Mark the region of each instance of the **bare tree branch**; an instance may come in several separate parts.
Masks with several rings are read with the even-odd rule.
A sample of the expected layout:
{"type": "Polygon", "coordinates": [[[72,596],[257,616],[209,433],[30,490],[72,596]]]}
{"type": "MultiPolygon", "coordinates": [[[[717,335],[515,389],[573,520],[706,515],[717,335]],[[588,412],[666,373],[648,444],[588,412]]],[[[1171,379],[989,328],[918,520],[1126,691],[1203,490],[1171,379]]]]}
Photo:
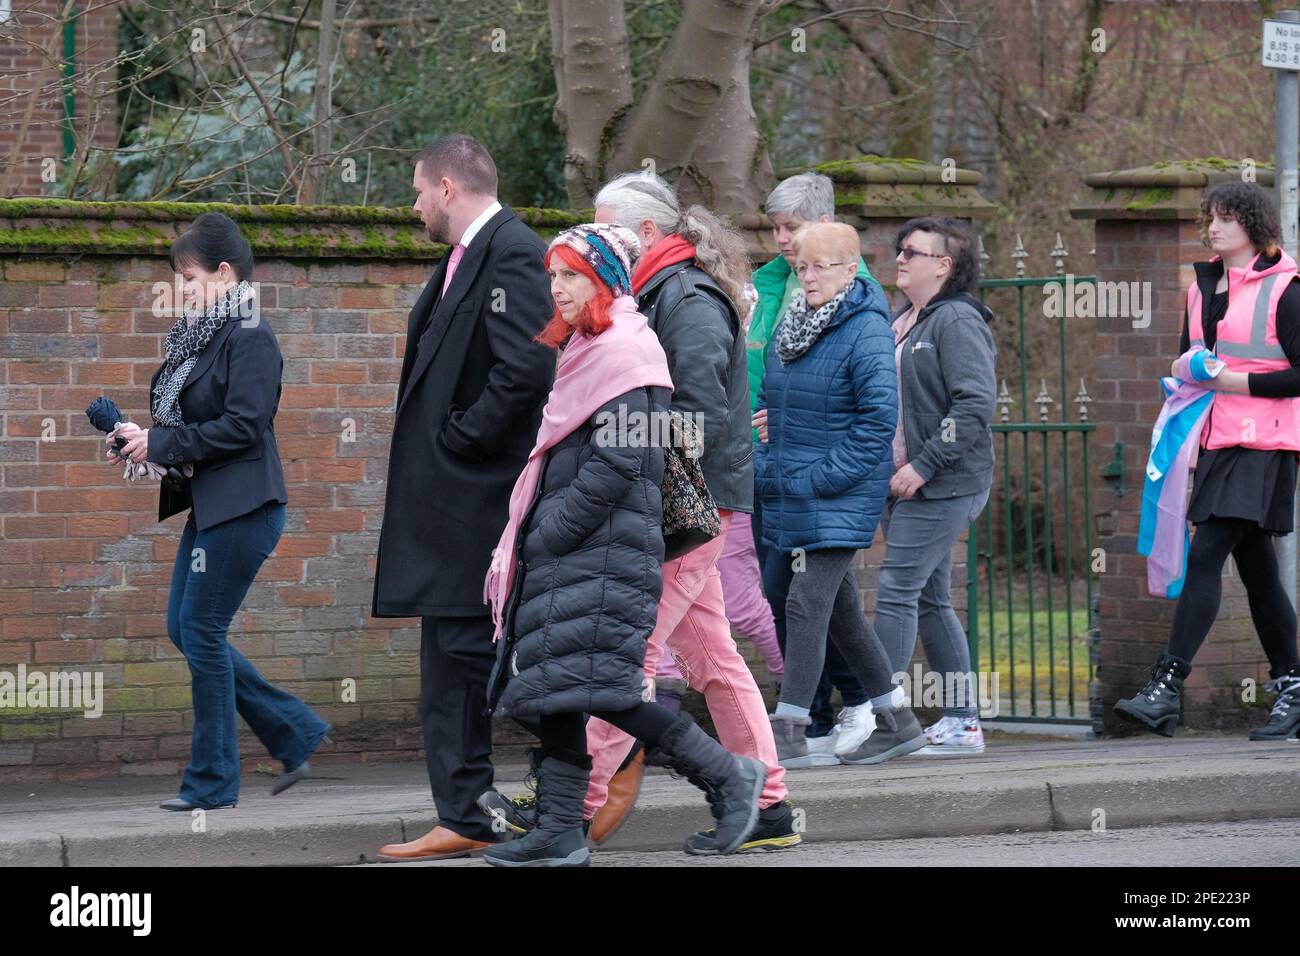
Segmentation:
{"type": "Polygon", "coordinates": [[[266,114],[268,124],[277,140],[285,167],[286,176],[298,186],[291,171],[294,167],[289,150],[288,142],[276,118],[275,113],[245,64],[243,58],[230,40],[221,21],[216,0],[213,0],[213,22],[230,52],[241,74],[261,103],[266,114]]]}

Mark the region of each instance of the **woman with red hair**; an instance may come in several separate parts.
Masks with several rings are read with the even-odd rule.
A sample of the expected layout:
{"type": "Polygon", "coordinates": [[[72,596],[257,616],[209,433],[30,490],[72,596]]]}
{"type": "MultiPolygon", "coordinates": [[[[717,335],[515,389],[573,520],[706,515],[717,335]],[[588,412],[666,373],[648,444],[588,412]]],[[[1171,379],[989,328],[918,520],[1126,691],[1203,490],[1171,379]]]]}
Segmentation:
{"type": "MultiPolygon", "coordinates": [[[[641,247],[634,233],[618,225],[577,225],[556,237],[545,257],[556,313],[538,340],[562,349],[536,443],[511,495],[509,517],[485,583],[485,598],[492,606],[498,655],[487,695],[496,715],[537,721],[541,746],[535,757],[538,785],[536,825],[523,837],[487,848],[484,858],[498,866],[581,866],[589,862],[582,811],[591,767],[585,724],[590,713],[646,742],[650,758],[677,770],[706,791],[715,816],[720,853],[734,852],[755,827],[766,768],[759,760],[733,756],[685,716],[677,716],[643,697],[643,663],[662,588],[662,504],[663,448],[654,441],[659,429],[635,426],[666,416],[672,389],[665,352],[631,297],[630,268],[641,247]]],[[[479,805],[496,818],[498,793],[487,790],[479,805]]]]}

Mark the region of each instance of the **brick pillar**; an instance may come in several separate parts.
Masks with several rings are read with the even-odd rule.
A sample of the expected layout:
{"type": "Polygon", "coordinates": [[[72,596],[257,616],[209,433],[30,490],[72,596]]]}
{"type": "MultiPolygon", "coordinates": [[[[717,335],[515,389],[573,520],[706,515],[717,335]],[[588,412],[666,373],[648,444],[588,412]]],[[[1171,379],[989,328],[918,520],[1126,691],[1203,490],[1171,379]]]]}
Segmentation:
{"type": "MultiPolygon", "coordinates": [[[[1145,471],[1153,424],[1163,403],[1158,383],[1178,354],[1187,288],[1193,280],[1192,263],[1212,255],[1200,240],[1196,219],[1203,190],[1214,183],[1240,178],[1240,171],[1219,161],[1190,161],[1085,176],[1090,193],[1070,210],[1073,217],[1095,220],[1096,273],[1099,282],[1149,283],[1150,326],[1135,329],[1133,315],[1096,318],[1096,379],[1090,383],[1092,419],[1097,423],[1095,468],[1099,471],[1112,461],[1115,443],[1123,445],[1123,489],[1116,480],[1094,478],[1095,546],[1105,551],[1105,570],[1097,575],[1100,627],[1100,662],[1097,673],[1106,731],[1128,733],[1133,725],[1118,720],[1111,709],[1116,700],[1136,693],[1168,640],[1176,601],[1148,595],[1146,559],[1136,552],[1145,471]]],[[[1263,720],[1262,713],[1242,702],[1242,681],[1268,679],[1267,663],[1252,626],[1244,590],[1230,561],[1225,569],[1222,607],[1211,632],[1195,659],[1184,702],[1183,722],[1194,727],[1235,727],[1263,720]]],[[[1266,188],[1272,185],[1272,170],[1260,169],[1256,180],[1266,188]]]]}

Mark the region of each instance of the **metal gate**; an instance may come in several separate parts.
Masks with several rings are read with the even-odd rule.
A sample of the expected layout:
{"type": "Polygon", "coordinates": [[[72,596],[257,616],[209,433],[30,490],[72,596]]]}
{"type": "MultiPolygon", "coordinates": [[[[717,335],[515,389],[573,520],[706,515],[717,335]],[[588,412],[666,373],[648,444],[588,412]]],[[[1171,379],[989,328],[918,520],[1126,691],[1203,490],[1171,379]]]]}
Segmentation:
{"type": "MultiPolygon", "coordinates": [[[[1046,298],[1049,284],[1066,282],[1065,275],[981,280],[979,297],[995,311],[995,325],[1016,318],[1017,355],[998,349],[999,419],[992,426],[996,463],[988,507],[969,529],[967,552],[967,636],[982,714],[989,719],[1076,724],[1091,723],[1091,690],[1095,673],[1094,555],[1091,520],[1092,434],[1096,426],[1088,421],[1089,397],[1081,370],[1069,366],[1070,341],[1091,333],[1089,326],[1070,327],[1064,310],[1051,329],[1051,318],[1026,299],[1046,298]],[[1027,313],[1043,327],[1026,328],[1027,313]],[[1030,382],[1039,380],[1032,400],[1030,382]],[[1031,420],[1031,406],[1037,406],[1036,421],[1031,420]]],[[[1070,276],[1075,286],[1096,281],[1094,276],[1070,276]]]]}

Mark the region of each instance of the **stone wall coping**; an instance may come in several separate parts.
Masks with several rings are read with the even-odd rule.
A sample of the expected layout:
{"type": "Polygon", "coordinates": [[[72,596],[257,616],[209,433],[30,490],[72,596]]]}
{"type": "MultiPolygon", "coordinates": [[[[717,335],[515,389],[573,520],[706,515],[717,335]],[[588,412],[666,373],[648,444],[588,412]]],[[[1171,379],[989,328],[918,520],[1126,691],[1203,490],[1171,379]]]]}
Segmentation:
{"type": "MultiPolygon", "coordinates": [[[[0,199],[0,253],[163,255],[184,226],[205,212],[222,212],[236,221],[258,256],[294,258],[392,258],[422,260],[440,258],[446,246],[428,240],[413,209],[361,206],[241,205],[223,203],[145,202],[90,202],[48,198],[0,199]]],[[[514,213],[545,237],[585,220],[577,214],[564,210],[517,206],[514,213]]]]}
{"type": "Polygon", "coordinates": [[[870,219],[887,218],[911,218],[928,215],[950,216],[971,219],[992,219],[998,208],[978,192],[977,186],[983,177],[978,171],[945,166],[907,157],[885,157],[869,154],[853,158],[782,169],[778,174],[781,179],[808,170],[828,175],[835,184],[837,214],[841,216],[854,215],[870,219]]]}
{"type": "MultiPolygon", "coordinates": [[[[1074,219],[1191,220],[1198,218],[1202,193],[1209,185],[1242,180],[1241,162],[1219,158],[1168,161],[1129,169],[1088,174],[1083,177],[1088,190],[1069,210],[1074,219]]],[[[1262,187],[1271,188],[1275,182],[1272,164],[1257,164],[1254,169],[1255,181],[1262,187]]]]}

